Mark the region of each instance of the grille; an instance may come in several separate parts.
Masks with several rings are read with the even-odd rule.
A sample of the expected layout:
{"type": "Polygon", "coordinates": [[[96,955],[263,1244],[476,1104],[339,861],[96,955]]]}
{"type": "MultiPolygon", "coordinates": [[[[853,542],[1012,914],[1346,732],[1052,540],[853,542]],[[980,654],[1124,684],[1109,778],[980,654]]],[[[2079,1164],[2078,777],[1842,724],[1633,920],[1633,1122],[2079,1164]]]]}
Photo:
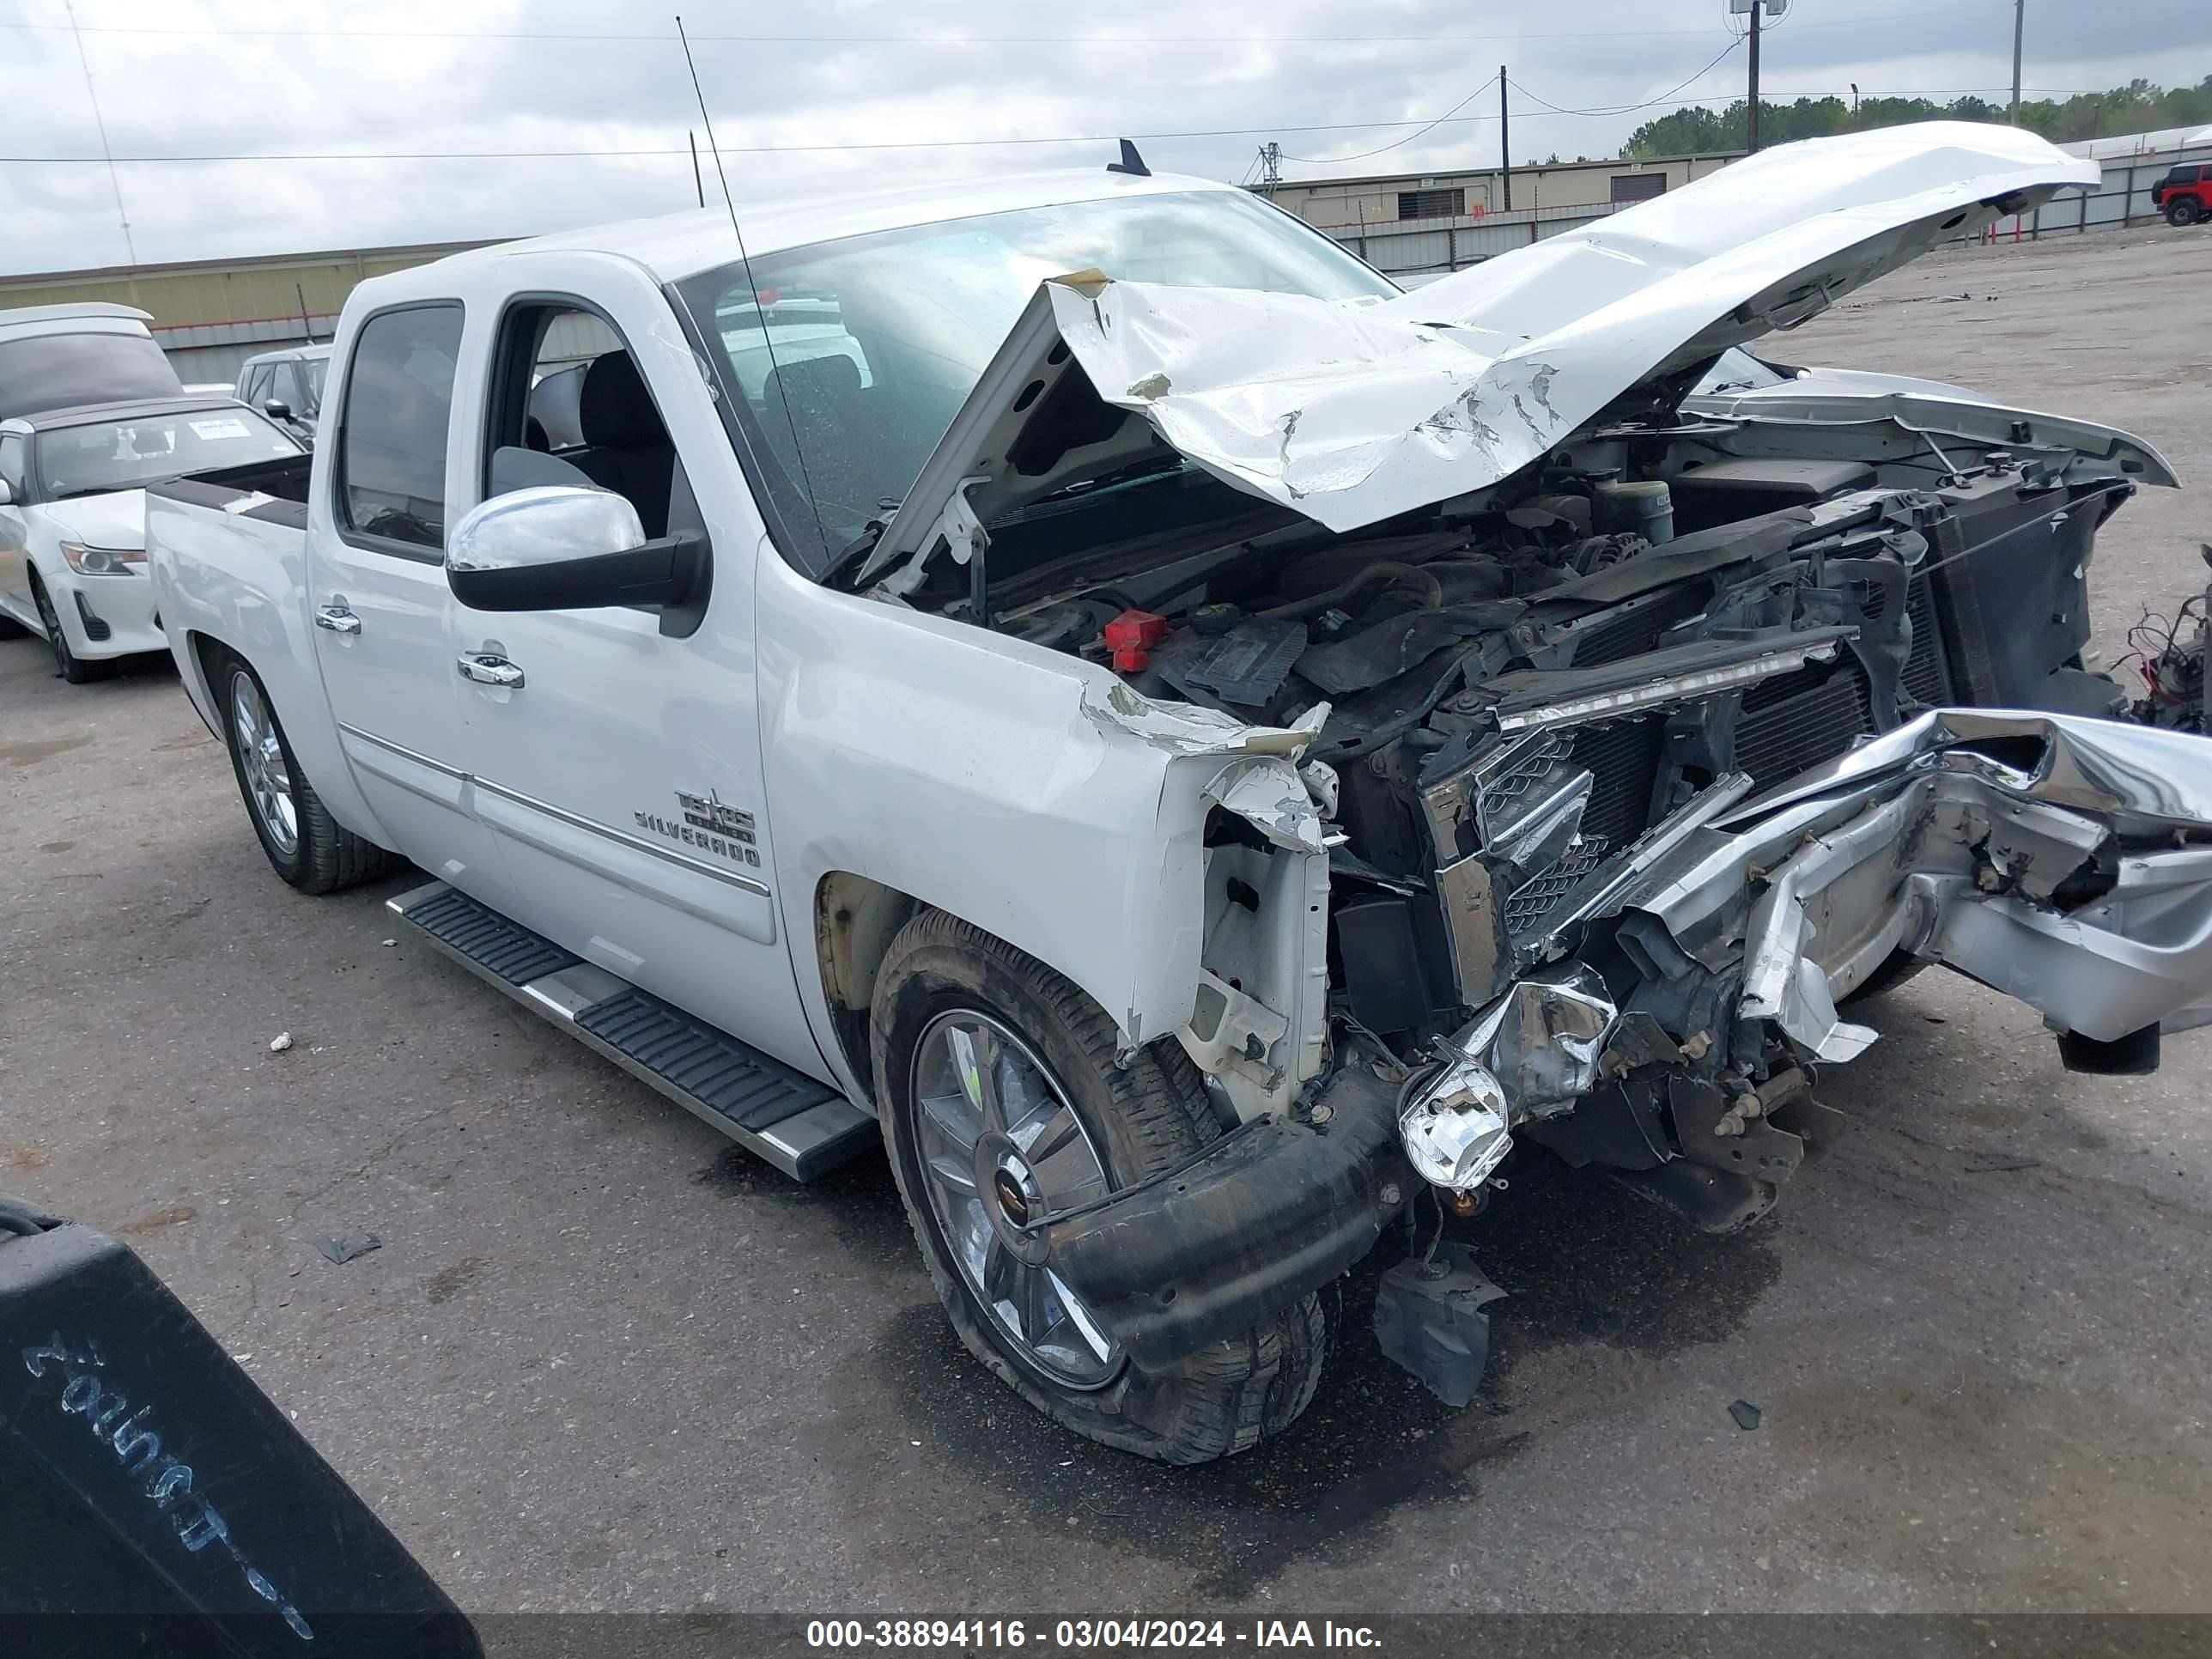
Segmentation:
{"type": "Polygon", "coordinates": [[[1505,929],[1510,937],[1523,934],[1542,921],[1583,878],[1602,865],[1609,845],[1603,837],[1585,836],[1575,848],[1513,890],[1504,902],[1503,910],[1505,929]]]}
{"type": "Polygon", "coordinates": [[[1576,845],[1560,859],[1512,890],[1502,905],[1504,925],[1509,936],[1519,936],[1537,927],[1583,878],[1599,867],[1611,850],[1626,845],[1643,833],[1649,818],[1664,745],[1665,717],[1657,714],[1584,728],[1573,733],[1570,763],[1589,771],[1595,781],[1576,845]]]}

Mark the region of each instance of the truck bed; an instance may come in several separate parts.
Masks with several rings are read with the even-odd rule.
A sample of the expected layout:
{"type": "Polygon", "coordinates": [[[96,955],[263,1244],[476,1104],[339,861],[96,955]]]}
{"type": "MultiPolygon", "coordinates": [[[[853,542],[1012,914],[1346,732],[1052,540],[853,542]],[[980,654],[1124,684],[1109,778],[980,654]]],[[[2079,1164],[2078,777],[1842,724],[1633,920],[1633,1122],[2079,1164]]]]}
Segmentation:
{"type": "Polygon", "coordinates": [[[275,460],[256,462],[194,474],[149,488],[149,495],[236,513],[243,511],[269,521],[292,525],[304,530],[313,455],[304,453],[275,460]],[[234,505],[245,496],[264,496],[265,501],[244,509],[234,505]]]}

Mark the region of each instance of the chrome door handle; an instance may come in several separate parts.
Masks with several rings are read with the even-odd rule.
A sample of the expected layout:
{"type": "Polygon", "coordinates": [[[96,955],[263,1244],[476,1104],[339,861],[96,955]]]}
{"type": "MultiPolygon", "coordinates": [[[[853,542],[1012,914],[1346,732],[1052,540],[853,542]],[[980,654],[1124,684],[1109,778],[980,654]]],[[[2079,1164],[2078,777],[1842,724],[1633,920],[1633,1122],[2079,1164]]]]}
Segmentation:
{"type": "Polygon", "coordinates": [[[463,653],[459,659],[459,671],[463,677],[478,684],[505,688],[519,688],[526,683],[521,667],[504,657],[483,653],[463,653]]]}
{"type": "Polygon", "coordinates": [[[318,607],[314,615],[314,623],[318,628],[342,635],[358,635],[362,627],[360,618],[348,608],[341,605],[327,605],[318,607]]]}

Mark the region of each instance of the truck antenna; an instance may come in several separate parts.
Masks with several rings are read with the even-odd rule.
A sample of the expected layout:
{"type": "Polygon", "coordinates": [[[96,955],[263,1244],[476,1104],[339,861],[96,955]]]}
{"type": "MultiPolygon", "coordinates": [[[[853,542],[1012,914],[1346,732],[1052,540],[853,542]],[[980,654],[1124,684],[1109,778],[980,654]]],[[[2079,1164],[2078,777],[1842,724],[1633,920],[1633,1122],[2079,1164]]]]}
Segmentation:
{"type": "Polygon", "coordinates": [[[767,305],[757,286],[734,202],[729,188],[688,37],[680,15],[675,15],[675,21],[720,185],[730,218],[747,288],[750,292],[762,331],[770,370],[769,380],[775,387],[791,435],[805,492],[816,524],[817,536],[829,553],[827,533],[813,492],[801,442],[791,410],[788,394],[781,381],[771,333],[767,305]]]}

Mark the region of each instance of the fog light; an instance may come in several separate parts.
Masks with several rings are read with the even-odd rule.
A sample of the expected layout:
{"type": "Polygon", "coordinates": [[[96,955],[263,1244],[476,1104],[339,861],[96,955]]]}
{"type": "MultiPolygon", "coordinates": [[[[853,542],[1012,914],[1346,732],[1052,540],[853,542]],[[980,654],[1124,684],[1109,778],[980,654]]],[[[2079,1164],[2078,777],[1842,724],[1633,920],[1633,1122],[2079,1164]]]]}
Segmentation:
{"type": "Polygon", "coordinates": [[[1471,1061],[1454,1061],[1406,1107],[1400,1118],[1401,1143],[1416,1171],[1431,1182],[1455,1192],[1477,1188],[1510,1150],[1505,1097],[1498,1080],[1487,1069],[1471,1061]]]}

